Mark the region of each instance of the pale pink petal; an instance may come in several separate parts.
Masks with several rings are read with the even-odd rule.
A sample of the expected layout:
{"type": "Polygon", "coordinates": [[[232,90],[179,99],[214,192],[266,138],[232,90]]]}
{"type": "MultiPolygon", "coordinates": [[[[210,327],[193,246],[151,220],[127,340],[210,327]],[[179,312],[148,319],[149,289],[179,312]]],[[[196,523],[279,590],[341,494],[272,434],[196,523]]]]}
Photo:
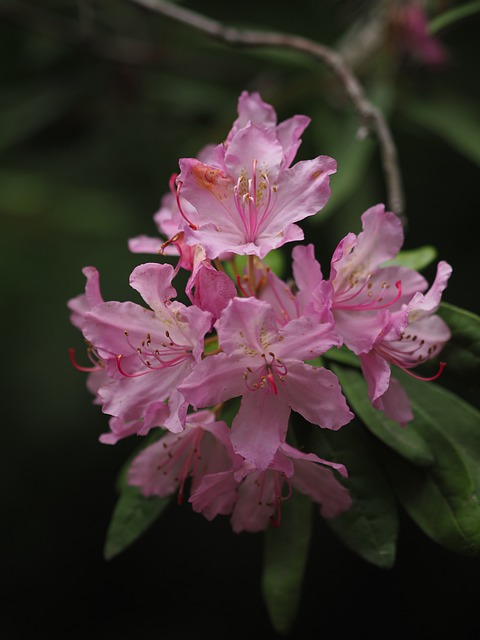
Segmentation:
{"type": "Polygon", "coordinates": [[[235,533],[239,533],[243,531],[256,532],[262,531],[268,528],[272,517],[277,509],[276,493],[277,472],[266,471],[262,473],[253,472],[246,476],[238,488],[238,494],[237,501],[234,507],[231,519],[232,528],[235,533]]]}
{"type": "Polygon", "coordinates": [[[391,376],[390,364],[382,357],[373,350],[369,353],[360,355],[360,361],[363,374],[368,386],[368,394],[371,402],[373,403],[385,394],[390,384],[391,376]]]}
{"type": "MultiPolygon", "coordinates": [[[[268,270],[266,274],[265,282],[262,286],[258,294],[259,299],[263,300],[271,305],[275,312],[276,321],[279,327],[284,325],[291,320],[299,316],[300,310],[298,303],[295,296],[292,291],[292,288],[272,271],[268,270]]],[[[259,277],[262,277],[262,273],[259,277]]]]}
{"type": "Polygon", "coordinates": [[[255,357],[272,350],[272,347],[279,339],[274,310],[268,303],[254,298],[241,298],[235,297],[230,302],[222,314],[216,325],[220,346],[228,354],[239,354],[239,356],[255,357]]]}
{"type": "Polygon", "coordinates": [[[310,124],[311,120],[308,116],[302,115],[296,115],[278,124],[276,130],[276,134],[279,141],[282,146],[284,156],[281,167],[283,169],[289,167],[293,160],[302,141],[301,141],[300,137],[303,133],[306,127],[310,124]]]}
{"type": "Polygon", "coordinates": [[[85,293],[75,297],[68,301],[67,306],[71,310],[70,320],[75,327],[82,329],[85,315],[89,311],[94,307],[104,302],[100,289],[99,278],[99,273],[95,267],[87,266],[82,271],[87,280],[85,286],[85,293]]]}
{"type": "Polygon", "coordinates": [[[235,362],[225,353],[220,353],[214,356],[209,356],[195,366],[191,374],[183,380],[179,386],[179,390],[193,407],[207,407],[227,400],[242,395],[246,389],[243,374],[246,366],[241,362],[235,362]]]}
{"type": "Polygon", "coordinates": [[[285,361],[289,358],[293,358],[296,360],[310,360],[315,358],[324,353],[332,347],[342,345],[332,325],[320,322],[319,318],[312,315],[305,315],[289,322],[283,327],[279,331],[281,341],[275,347],[275,355],[285,361]]]}
{"type": "Polygon", "coordinates": [[[245,127],[250,123],[265,125],[268,127],[275,127],[277,120],[277,116],[273,107],[269,104],[264,102],[261,98],[258,92],[249,93],[244,90],[239,97],[237,106],[238,116],[233,125],[226,139],[226,145],[229,145],[233,137],[237,134],[240,129],[245,127]]]}
{"type": "Polygon", "coordinates": [[[274,236],[280,233],[290,224],[304,219],[315,214],[324,207],[330,196],[330,175],[336,172],[336,161],[327,156],[320,156],[311,160],[300,161],[292,167],[281,171],[277,180],[276,202],[272,212],[260,229],[257,244],[266,240],[265,236],[274,236]]]}
{"type": "Polygon", "coordinates": [[[128,246],[129,250],[133,253],[138,253],[155,254],[159,255],[162,254],[162,247],[164,240],[157,238],[144,235],[139,235],[128,240],[128,246]]]}
{"type": "Polygon", "coordinates": [[[297,287],[305,296],[310,297],[323,278],[320,264],[315,257],[315,248],[313,244],[307,245],[298,245],[293,248],[292,253],[292,268],[295,282],[297,287]]]}
{"type": "Polygon", "coordinates": [[[411,310],[409,314],[409,321],[413,322],[419,319],[432,314],[438,310],[443,292],[447,286],[450,277],[452,273],[452,268],[446,261],[440,261],[437,266],[437,270],[434,282],[428,292],[424,295],[417,295],[415,301],[410,304],[411,310]]]}
{"type": "Polygon", "coordinates": [[[375,312],[364,311],[360,312],[345,311],[334,309],[335,328],[345,344],[351,351],[357,355],[368,352],[372,349],[374,344],[379,338],[387,326],[389,326],[390,317],[387,310],[375,312]]]}
{"type": "Polygon", "coordinates": [[[233,176],[238,177],[252,178],[262,172],[267,174],[271,182],[275,182],[283,159],[283,149],[276,136],[275,130],[256,125],[250,124],[238,132],[230,142],[225,154],[225,164],[229,173],[233,176]]]}
{"type": "Polygon", "coordinates": [[[322,516],[326,518],[333,518],[346,511],[351,507],[352,500],[346,487],[341,484],[334,474],[332,470],[306,460],[294,460],[295,471],[291,481],[293,486],[302,493],[308,496],[315,502],[320,504],[320,511],[322,516]]]}
{"type": "Polygon", "coordinates": [[[403,427],[414,418],[409,397],[405,390],[396,378],[392,377],[388,388],[383,395],[373,402],[373,406],[377,409],[383,411],[386,417],[397,422],[403,427]]]}
{"type": "Polygon", "coordinates": [[[286,376],[286,384],[281,393],[290,407],[295,411],[299,413],[308,421],[321,427],[336,430],[351,421],[354,416],[349,409],[337,378],[333,372],[320,367],[316,368],[301,362],[288,362],[288,372],[286,376]]]}
{"type": "Polygon", "coordinates": [[[282,389],[278,395],[266,392],[262,389],[245,393],[242,399],[240,408],[232,424],[232,432],[231,439],[235,451],[254,464],[258,470],[264,470],[270,465],[278,448],[285,440],[290,412],[282,389]]]}
{"type": "Polygon", "coordinates": [[[362,282],[371,276],[382,263],[394,258],[402,247],[404,236],[403,229],[400,219],[394,213],[385,211],[384,205],[380,204],[367,210],[362,216],[362,222],[363,230],[358,235],[355,242],[354,234],[348,234],[337,248],[332,259],[330,276],[333,280],[335,291],[350,289],[352,277],[358,282],[362,282]]]}
{"type": "Polygon", "coordinates": [[[231,470],[226,470],[221,472],[205,475],[202,480],[191,493],[189,500],[195,512],[200,512],[207,520],[211,521],[218,515],[227,515],[231,513],[237,500],[237,496],[238,484],[235,480],[231,470]]]}
{"type": "Polygon", "coordinates": [[[147,263],[138,266],[132,271],[129,281],[131,287],[140,293],[145,302],[154,310],[165,310],[166,301],[176,297],[176,292],[171,283],[174,276],[174,268],[169,264],[147,263]]]}

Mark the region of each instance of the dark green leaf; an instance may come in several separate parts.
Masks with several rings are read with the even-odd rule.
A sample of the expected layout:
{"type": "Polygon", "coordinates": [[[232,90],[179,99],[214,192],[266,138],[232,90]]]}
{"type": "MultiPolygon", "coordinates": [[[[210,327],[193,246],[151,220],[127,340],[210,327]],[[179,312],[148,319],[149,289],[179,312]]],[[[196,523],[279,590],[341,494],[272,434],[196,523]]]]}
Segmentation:
{"type": "Polygon", "coordinates": [[[301,596],[302,584],[308,553],[311,534],[311,524],[312,504],[309,498],[301,494],[294,492],[291,497],[282,504],[281,523],[278,528],[271,528],[265,532],[264,559],[262,581],[262,588],[264,600],[273,626],[278,633],[285,634],[289,632],[297,614],[301,596]]]}
{"type": "Polygon", "coordinates": [[[122,552],[142,536],[145,532],[161,514],[170,501],[170,497],[166,498],[151,497],[145,499],[138,487],[128,486],[123,487],[115,507],[109,527],[108,527],[104,549],[104,558],[110,560],[122,552]]]}
{"type": "Polygon", "coordinates": [[[367,394],[367,385],[361,373],[355,370],[336,365],[331,368],[338,377],[344,393],[351,408],[373,434],[388,446],[413,463],[420,466],[429,466],[433,461],[432,452],[420,433],[408,426],[402,427],[395,421],[387,419],[382,412],[378,411],[372,406],[367,394]]]}
{"type": "Polygon", "coordinates": [[[446,372],[470,383],[474,380],[480,381],[480,317],[471,312],[443,302],[440,306],[439,313],[451,330],[452,336],[442,352],[442,358],[447,364],[446,372]]]}
{"type": "Polygon", "coordinates": [[[403,105],[403,111],[409,119],[438,136],[475,164],[480,165],[480,117],[477,105],[473,102],[452,94],[439,95],[435,94],[421,99],[412,99],[403,105]]]}
{"type": "Polygon", "coordinates": [[[463,555],[480,556],[480,506],[479,502],[480,480],[480,412],[453,393],[433,383],[422,383],[421,387],[407,375],[402,375],[401,380],[410,397],[415,416],[409,427],[422,435],[427,441],[435,457],[435,463],[427,469],[418,469],[392,457],[386,469],[393,479],[398,496],[409,515],[430,538],[449,549],[463,555]]]}
{"type": "Polygon", "coordinates": [[[391,568],[395,562],[398,531],[398,516],[396,499],[378,461],[372,446],[371,437],[357,419],[335,432],[324,430],[316,430],[313,436],[312,446],[314,450],[327,459],[345,464],[349,475],[344,483],[348,488],[353,501],[350,510],[335,518],[325,520],[336,535],[348,548],[368,562],[382,568],[391,568]]]}

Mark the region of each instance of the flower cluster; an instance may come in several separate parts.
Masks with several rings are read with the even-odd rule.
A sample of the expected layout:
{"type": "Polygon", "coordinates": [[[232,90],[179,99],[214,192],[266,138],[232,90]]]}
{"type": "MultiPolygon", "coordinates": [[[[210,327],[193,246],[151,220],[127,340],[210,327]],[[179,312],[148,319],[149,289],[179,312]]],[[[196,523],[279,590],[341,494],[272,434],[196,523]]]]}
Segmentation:
{"type": "Polygon", "coordinates": [[[331,518],[350,508],[346,467],[296,448],[290,421],[292,411],[319,429],[338,430],[354,418],[335,373],[321,365],[318,357],[341,346],[357,355],[373,406],[404,426],[413,417],[408,395],[391,373],[392,366],[409,371],[438,353],[449,337],[449,329],[436,313],[452,268],[440,261],[432,287],[417,271],[391,264],[404,242],[401,221],[379,203],[362,214],[362,232],[345,236],[334,251],[328,277],[323,275],[312,245],[297,244],[292,251],[292,282],[285,281],[265,264],[266,255],[287,243],[305,238],[298,222],[319,212],[328,201],[330,176],[336,171],[336,162],[326,155],[292,164],[310,118],[298,115],[278,124],[275,110],[256,93],[242,92],[238,102],[238,116],[223,143],[206,147],[194,158],[183,158],[155,217],[161,237],[140,236],[129,241],[131,252],[171,256],[167,262],[153,261],[135,267],[129,281],[146,304],[103,300],[96,268],[85,267],[86,291],[68,302],[72,322],[83,334],[93,366],[74,366],[89,372],[88,387],[109,418],[109,432],[99,438],[110,445],[132,434],[143,436],[155,429],[161,436],[138,453],[129,469],[128,481],[148,496],[188,495],[193,509],[208,518],[229,514],[233,531],[259,531],[279,522],[282,502],[295,490],[305,494],[320,506],[322,516],[331,518]],[[177,301],[173,280],[181,268],[189,273],[183,302],[177,301]]]}

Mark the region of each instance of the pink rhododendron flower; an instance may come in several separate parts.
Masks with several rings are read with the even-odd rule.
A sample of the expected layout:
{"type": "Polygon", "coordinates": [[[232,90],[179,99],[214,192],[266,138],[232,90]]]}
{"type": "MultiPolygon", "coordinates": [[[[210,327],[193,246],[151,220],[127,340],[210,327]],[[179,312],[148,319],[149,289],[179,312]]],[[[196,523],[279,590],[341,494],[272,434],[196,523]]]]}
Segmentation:
{"type": "Polygon", "coordinates": [[[428,26],[428,16],[418,0],[408,0],[402,3],[397,3],[391,13],[391,25],[393,33],[393,41],[401,52],[408,56],[429,67],[443,67],[447,62],[449,57],[446,49],[440,40],[429,33],[428,26]]]}
{"type": "Polygon", "coordinates": [[[277,450],[271,462],[265,470],[259,470],[250,462],[246,461],[218,474],[205,475],[202,481],[191,494],[190,501],[194,510],[200,512],[210,520],[219,515],[231,514],[231,523],[233,531],[237,533],[243,531],[256,532],[264,530],[272,523],[276,526],[280,525],[282,503],[289,497],[293,488],[310,497],[314,502],[319,504],[322,517],[333,518],[351,507],[351,499],[347,489],[337,479],[333,469],[347,478],[347,471],[343,465],[326,461],[311,453],[304,453],[285,443],[277,450]]]}
{"type": "Polygon", "coordinates": [[[337,429],[351,420],[353,416],[348,408],[336,377],[331,371],[306,365],[303,360],[313,359],[338,342],[330,324],[320,324],[314,316],[304,316],[292,321],[279,329],[275,320],[275,312],[268,303],[252,298],[233,298],[215,325],[222,353],[210,356],[199,362],[178,389],[194,407],[207,407],[235,397],[242,397],[241,406],[232,424],[232,440],[235,451],[255,464],[260,471],[266,469],[271,462],[279,446],[284,442],[291,410],[298,412],[308,421],[325,428],[337,429]]]}
{"type": "Polygon", "coordinates": [[[190,480],[190,491],[194,492],[206,474],[218,473],[231,468],[235,457],[230,440],[230,431],[225,422],[216,420],[213,411],[201,411],[187,416],[184,430],[179,433],[166,432],[158,441],[144,449],[140,454],[135,457],[128,471],[128,480],[129,484],[140,488],[144,496],[156,495],[162,497],[169,496],[178,490],[178,502],[182,501],[187,480],[190,480]]]}
{"type": "Polygon", "coordinates": [[[183,212],[185,220],[185,238],[188,244],[202,244],[209,258],[214,259],[226,251],[263,257],[270,251],[290,241],[303,239],[303,231],[294,223],[316,213],[324,207],[330,195],[329,176],[336,171],[336,162],[330,157],[322,156],[290,166],[300,142],[300,136],[310,119],[299,115],[277,126],[273,110],[256,96],[242,95],[239,104],[239,115],[225,143],[218,146],[211,156],[211,164],[192,158],[179,159],[180,173],[177,179],[180,197],[195,207],[196,215],[191,220],[187,211],[183,212]]]}
{"type": "Polygon", "coordinates": [[[177,388],[191,369],[194,363],[200,360],[203,350],[203,337],[210,328],[211,314],[194,306],[187,307],[179,302],[169,300],[177,294],[170,283],[174,271],[172,266],[151,263],[138,266],[132,273],[130,279],[131,286],[139,292],[151,309],[145,308],[135,303],[111,301],[96,305],[85,316],[82,328],[84,336],[95,348],[101,359],[107,363],[110,382],[97,390],[104,412],[116,418],[116,433],[130,433],[132,422],[137,424],[137,428],[143,435],[152,427],[162,424],[167,428],[177,432],[182,429],[187,406],[177,388]],[[168,418],[164,414],[168,400],[168,418]],[[125,431],[120,427],[123,420],[125,431]]]}
{"type": "MultiPolygon", "coordinates": [[[[392,315],[392,323],[384,335],[378,337],[371,351],[360,355],[362,370],[367,381],[370,399],[376,408],[384,411],[386,416],[404,425],[413,418],[409,398],[397,380],[391,377],[390,363],[412,374],[411,370],[437,355],[452,335],[446,323],[436,314],[440,303],[442,294],[447,285],[452,269],[448,263],[442,261],[438,264],[436,278],[431,288],[425,295],[419,292],[414,295],[411,301],[400,310],[392,315]]],[[[441,364],[439,374],[443,368],[441,364]]]]}

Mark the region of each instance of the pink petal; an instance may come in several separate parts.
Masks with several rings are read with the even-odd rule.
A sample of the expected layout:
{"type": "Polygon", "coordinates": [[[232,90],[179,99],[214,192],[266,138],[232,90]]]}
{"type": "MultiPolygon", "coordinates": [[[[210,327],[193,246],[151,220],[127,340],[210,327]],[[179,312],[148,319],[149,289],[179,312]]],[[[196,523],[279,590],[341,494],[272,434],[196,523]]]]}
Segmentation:
{"type": "Polygon", "coordinates": [[[354,416],[349,409],[337,378],[334,373],[321,367],[315,368],[301,362],[289,362],[284,393],[288,405],[295,411],[299,413],[308,421],[321,427],[336,430],[351,421],[354,416]]]}
{"type": "Polygon", "coordinates": [[[232,424],[232,432],[231,439],[235,451],[254,464],[258,470],[264,470],[270,465],[279,447],[285,440],[290,412],[283,394],[276,395],[266,392],[262,388],[255,391],[246,392],[243,397],[239,411],[232,424]]]}

